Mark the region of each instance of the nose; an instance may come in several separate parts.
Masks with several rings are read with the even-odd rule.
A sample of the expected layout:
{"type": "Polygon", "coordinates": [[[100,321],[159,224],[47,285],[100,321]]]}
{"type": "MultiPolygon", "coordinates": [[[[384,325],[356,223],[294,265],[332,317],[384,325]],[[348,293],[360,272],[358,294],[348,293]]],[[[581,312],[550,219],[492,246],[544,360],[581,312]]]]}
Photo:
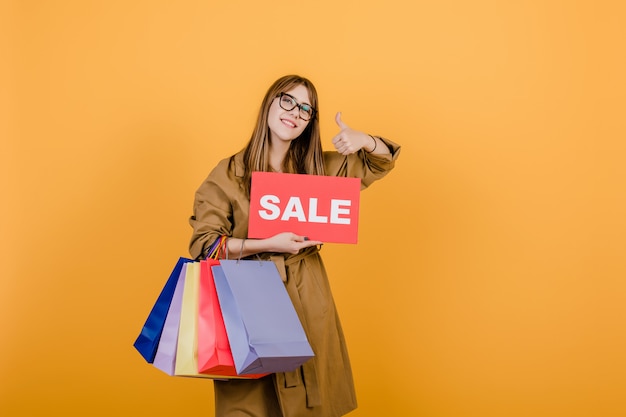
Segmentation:
{"type": "Polygon", "coordinates": [[[297,106],[292,109],[293,110],[288,111],[289,114],[293,116],[297,119],[300,118],[300,108],[297,106]]]}

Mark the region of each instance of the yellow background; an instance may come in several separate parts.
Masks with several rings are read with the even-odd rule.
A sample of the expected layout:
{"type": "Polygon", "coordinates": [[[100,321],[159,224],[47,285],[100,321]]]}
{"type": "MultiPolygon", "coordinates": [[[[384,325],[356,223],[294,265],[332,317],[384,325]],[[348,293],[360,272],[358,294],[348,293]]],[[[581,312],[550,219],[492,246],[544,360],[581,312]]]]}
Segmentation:
{"type": "Polygon", "coordinates": [[[620,1],[335,1],[33,1],[4,1],[0,7],[0,125],[1,145],[0,414],[4,416],[138,416],[213,415],[212,385],[210,381],[169,377],[145,363],[131,346],[178,255],[187,255],[193,192],[218,160],[239,150],[249,137],[262,96],[276,77],[295,72],[313,79],[319,89],[323,141],[327,150],[335,131],[334,112],[341,110],[348,125],[393,139],[404,146],[395,172],[363,193],[359,245],[325,245],[323,252],[349,344],[360,406],[353,416],[489,417],[494,416],[626,416],[626,270],[625,133],[626,13],[620,1]]]}

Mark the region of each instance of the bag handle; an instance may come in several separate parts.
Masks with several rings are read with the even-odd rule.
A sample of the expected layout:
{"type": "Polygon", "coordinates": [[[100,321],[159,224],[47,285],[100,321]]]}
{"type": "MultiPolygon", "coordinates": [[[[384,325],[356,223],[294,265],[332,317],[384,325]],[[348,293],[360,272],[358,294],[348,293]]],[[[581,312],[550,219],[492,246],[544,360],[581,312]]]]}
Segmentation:
{"type": "MultiPolygon", "coordinates": [[[[217,260],[221,258],[225,259],[229,259],[229,253],[228,246],[227,242],[229,238],[225,235],[222,235],[212,244],[209,250],[205,259],[209,259],[209,258],[217,260]]],[[[240,252],[237,258],[237,262],[238,264],[242,257],[245,241],[243,238],[240,252]]],[[[261,265],[263,265],[263,261],[258,253],[255,255],[261,265]]]]}
{"type": "MultiPolygon", "coordinates": [[[[238,264],[241,259],[243,252],[245,241],[247,239],[242,239],[242,241],[239,255],[236,263],[238,264]]],[[[255,254],[255,255],[257,259],[258,259],[261,266],[263,265],[262,259],[258,253],[255,254]]],[[[226,244],[226,253],[228,257],[228,247],[226,244]]]]}
{"type": "Polygon", "coordinates": [[[205,259],[219,259],[221,254],[226,250],[226,257],[228,257],[228,248],[226,244],[227,238],[224,234],[217,239],[215,241],[211,246],[208,251],[207,255],[205,259]]]}

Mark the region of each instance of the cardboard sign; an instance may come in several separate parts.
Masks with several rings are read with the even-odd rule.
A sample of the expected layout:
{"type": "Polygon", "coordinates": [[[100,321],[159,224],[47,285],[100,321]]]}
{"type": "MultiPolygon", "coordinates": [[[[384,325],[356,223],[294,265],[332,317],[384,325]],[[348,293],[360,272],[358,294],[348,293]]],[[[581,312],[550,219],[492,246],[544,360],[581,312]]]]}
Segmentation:
{"type": "Polygon", "coordinates": [[[361,179],[355,178],[262,172],[253,172],[252,177],[248,238],[267,238],[282,232],[291,232],[305,236],[312,240],[339,243],[357,243],[359,204],[361,179]]]}

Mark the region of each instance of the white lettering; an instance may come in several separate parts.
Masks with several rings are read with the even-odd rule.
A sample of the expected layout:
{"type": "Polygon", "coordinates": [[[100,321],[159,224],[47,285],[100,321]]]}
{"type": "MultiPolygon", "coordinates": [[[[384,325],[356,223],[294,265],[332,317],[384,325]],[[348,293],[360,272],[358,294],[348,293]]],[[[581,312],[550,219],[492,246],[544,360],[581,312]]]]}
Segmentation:
{"type": "Polygon", "coordinates": [[[294,196],[290,198],[285,209],[283,214],[281,218],[282,221],[287,221],[293,217],[297,218],[299,222],[306,222],[306,218],[304,212],[301,202],[299,198],[294,196]]]}
{"type": "Polygon", "coordinates": [[[280,197],[273,195],[263,195],[259,201],[262,209],[258,210],[259,217],[264,220],[272,221],[280,218],[281,221],[288,221],[294,218],[299,222],[322,223],[341,224],[348,225],[351,223],[350,214],[351,200],[330,199],[330,221],[328,216],[318,214],[318,198],[310,198],[308,203],[308,220],[303,207],[302,203],[299,197],[295,196],[290,197],[281,216],[280,197]]]}
{"type": "Polygon", "coordinates": [[[267,210],[259,210],[258,212],[260,217],[265,220],[275,220],[279,217],[280,213],[280,208],[276,204],[280,203],[280,199],[274,195],[263,195],[260,200],[260,206],[267,210]]]}
{"type": "Polygon", "coordinates": [[[338,217],[343,214],[350,215],[350,209],[342,207],[351,207],[351,200],[339,200],[331,199],[331,210],[330,212],[331,216],[330,223],[337,224],[350,224],[350,218],[344,218],[338,217]]]}
{"type": "Polygon", "coordinates": [[[328,223],[328,217],[326,216],[318,216],[317,213],[317,205],[318,199],[316,198],[311,198],[309,202],[309,222],[316,223],[328,223]]]}

